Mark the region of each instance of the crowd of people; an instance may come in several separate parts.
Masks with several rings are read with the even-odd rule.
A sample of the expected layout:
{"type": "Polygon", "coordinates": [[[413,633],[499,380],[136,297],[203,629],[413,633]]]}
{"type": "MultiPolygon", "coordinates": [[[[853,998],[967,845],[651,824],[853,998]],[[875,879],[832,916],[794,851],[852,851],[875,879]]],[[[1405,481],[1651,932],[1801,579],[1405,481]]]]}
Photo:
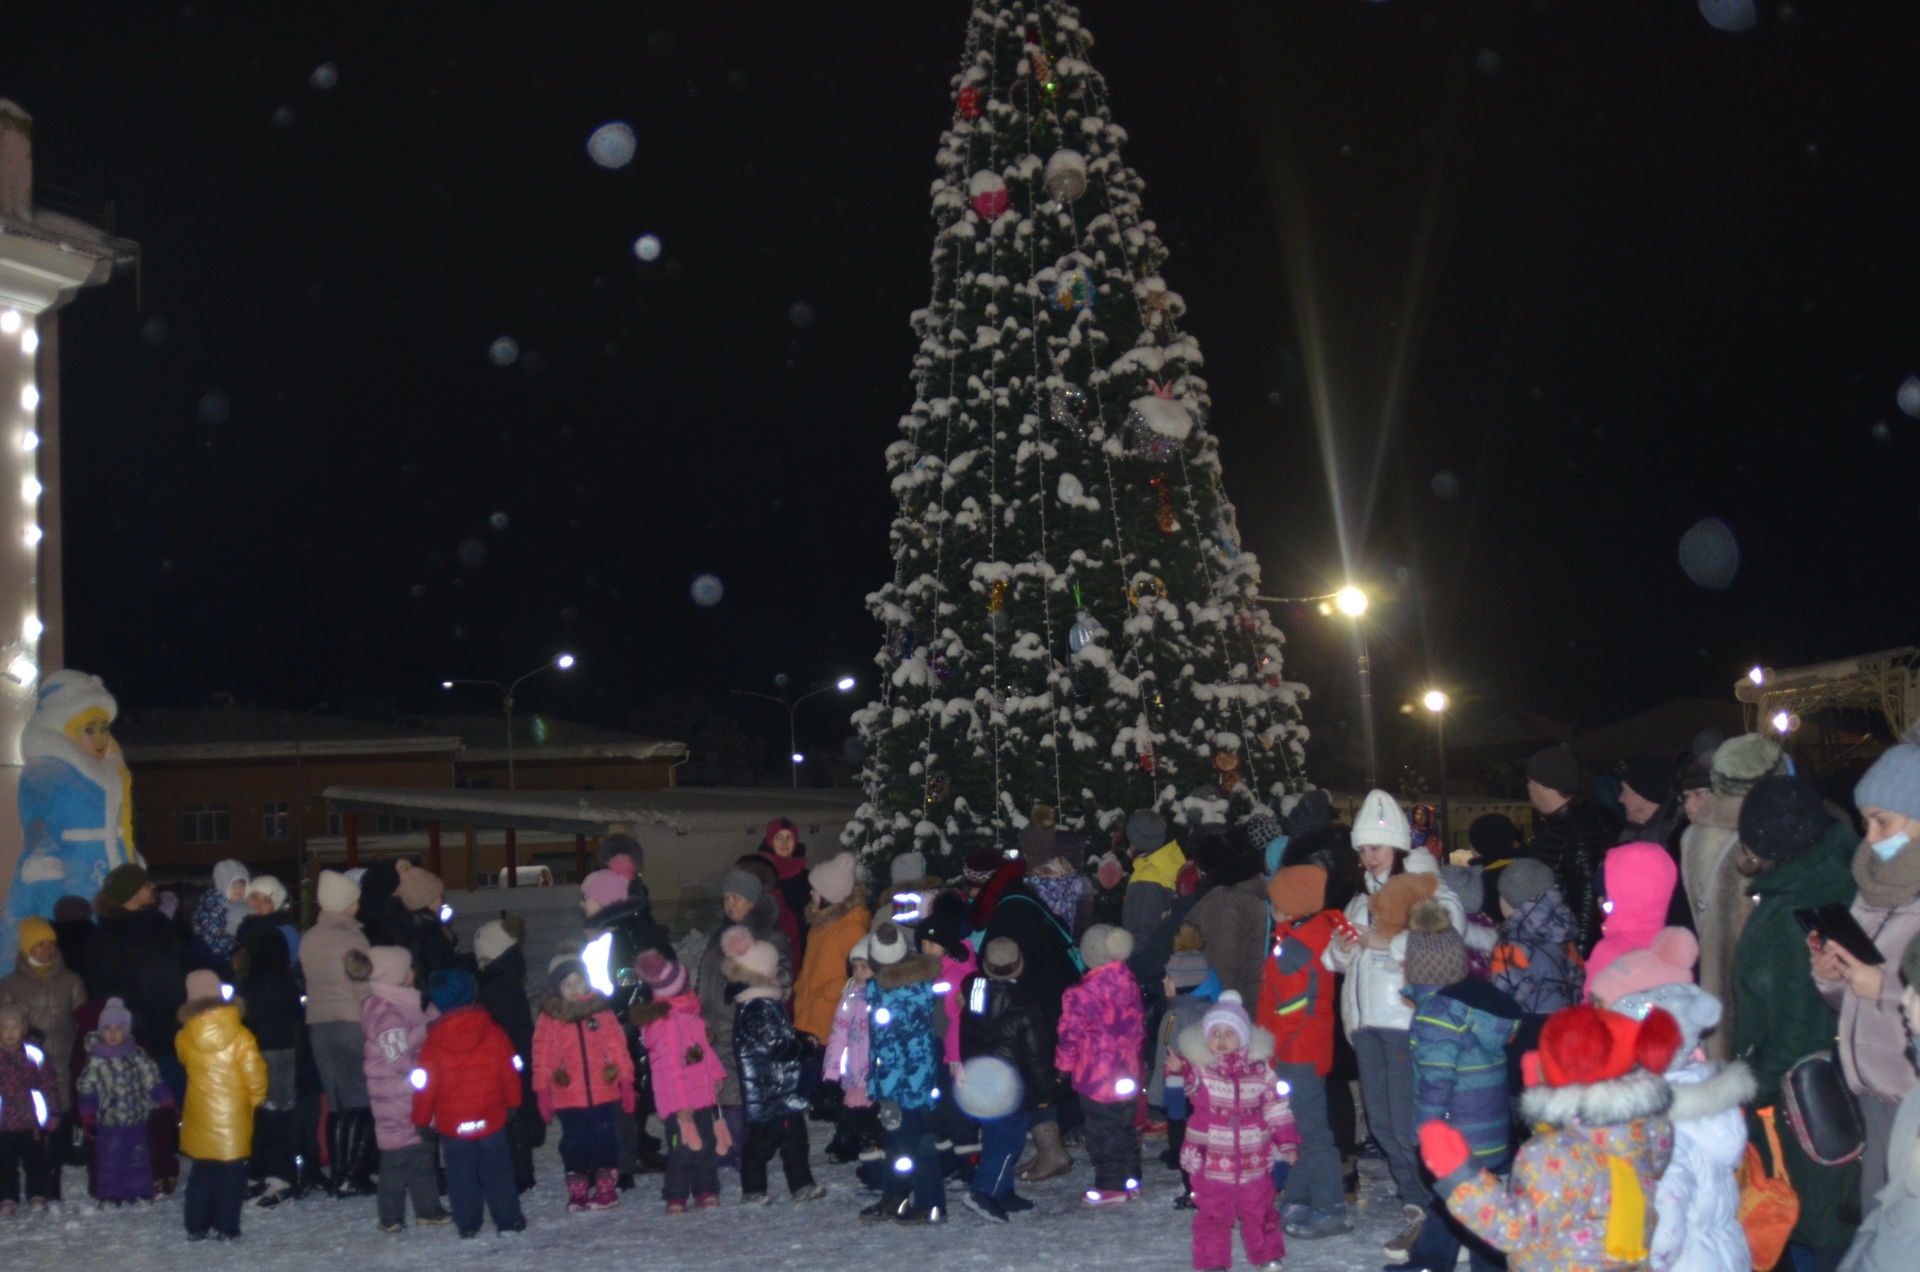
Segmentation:
{"type": "Polygon", "coordinates": [[[1075,1205],[1138,1205],[1148,1165],[1178,1173],[1171,1217],[1190,1222],[1195,1268],[1231,1267],[1235,1226],[1251,1266],[1279,1268],[1287,1244],[1351,1232],[1361,1157],[1380,1157],[1405,1222],[1384,1241],[1383,1260],[1415,1268],[1611,1269],[1892,1269],[1920,1211],[1920,744],[1891,747],[1859,781],[1849,807],[1832,804],[1767,737],[1746,734],[1683,766],[1652,759],[1626,767],[1616,809],[1567,748],[1544,750],[1527,767],[1535,833],[1489,814],[1449,850],[1428,811],[1370,791],[1345,825],[1325,793],[1177,837],[1158,812],[1136,810],[1098,852],[1038,807],[1012,844],[978,851],[944,881],[913,851],[877,866],[845,852],[814,859],[786,818],[725,872],[712,931],[677,948],[651,910],[637,841],[612,834],[579,889],[584,928],[529,980],[529,955],[512,920],[488,922],[462,951],[443,918],[441,880],[404,860],[317,876],[317,920],[299,931],[283,884],[226,861],[186,912],[135,864],[115,868],[91,903],[73,897],[20,924],[18,970],[0,981],[0,1217],[59,1198],[63,1166],[86,1164],[88,1194],[111,1207],[174,1191],[186,1158],[184,1220],[189,1239],[238,1237],[243,1211],[317,1194],[373,1197],[381,1231],[449,1224],[465,1237],[525,1228],[537,1146],[556,1131],[568,1212],[606,1210],[653,1172],[668,1216],[721,1205],[722,1172],[737,1175],[741,1204],[767,1205],[774,1158],[793,1203],[821,1202],[807,1121],[831,1122],[826,1161],[856,1167],[863,1219],[913,1226],[948,1222],[950,1197],[989,1224],[1036,1208],[1020,1187],[1063,1177],[1084,1152],[1094,1172],[1075,1205]],[[1767,1180],[1796,1198],[1787,1217],[1741,1202],[1767,1180]]]}

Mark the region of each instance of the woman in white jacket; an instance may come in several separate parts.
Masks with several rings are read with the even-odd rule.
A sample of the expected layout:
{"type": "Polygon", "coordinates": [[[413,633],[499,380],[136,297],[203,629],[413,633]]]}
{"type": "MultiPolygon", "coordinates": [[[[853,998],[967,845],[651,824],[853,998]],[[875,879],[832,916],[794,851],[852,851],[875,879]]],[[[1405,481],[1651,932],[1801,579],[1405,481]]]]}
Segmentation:
{"type": "Polygon", "coordinates": [[[1341,991],[1341,1019],[1357,1057],[1368,1128],[1384,1151],[1406,1216],[1408,1226],[1383,1246],[1388,1257],[1404,1261],[1418,1237],[1430,1195],[1420,1175],[1414,1130],[1415,1082],[1410,1040],[1413,1007],[1403,995],[1406,933],[1388,937],[1372,923],[1371,899],[1397,873],[1436,875],[1436,896],[1458,932],[1465,933],[1465,913],[1457,897],[1438,881],[1438,863],[1426,849],[1410,850],[1410,828],[1406,815],[1391,795],[1376,789],[1365,798],[1356,817],[1352,840],[1364,868],[1364,890],[1347,905],[1346,916],[1360,936],[1355,942],[1336,937],[1323,958],[1326,969],[1346,975],[1341,991]]]}

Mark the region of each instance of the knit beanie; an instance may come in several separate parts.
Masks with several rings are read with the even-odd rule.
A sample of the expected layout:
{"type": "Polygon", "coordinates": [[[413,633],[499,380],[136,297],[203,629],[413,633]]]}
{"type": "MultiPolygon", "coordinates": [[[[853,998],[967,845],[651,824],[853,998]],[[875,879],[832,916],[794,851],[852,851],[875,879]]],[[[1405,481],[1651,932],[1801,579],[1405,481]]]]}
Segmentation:
{"type": "Polygon", "coordinates": [[[1007,863],[1008,855],[993,849],[980,849],[965,858],[962,875],[962,881],[976,887],[984,886],[1007,863]]]}
{"type": "Polygon", "coordinates": [[[1284,866],[1273,873],[1268,882],[1268,893],[1274,912],[1297,920],[1313,915],[1325,908],[1325,895],[1328,875],[1322,867],[1310,865],[1284,866]]]}
{"type": "Polygon", "coordinates": [[[917,926],[917,935],[920,941],[933,940],[950,956],[958,958],[969,931],[969,906],[956,892],[942,891],[935,895],[926,915],[917,926]]]}
{"type": "Polygon", "coordinates": [[[896,889],[905,884],[910,884],[928,876],[925,856],[917,850],[910,850],[896,856],[889,865],[889,884],[896,889]]]}
{"type": "Polygon", "coordinates": [[[1435,898],[1427,898],[1415,903],[1409,914],[1404,965],[1404,981],[1407,986],[1426,986],[1443,987],[1455,984],[1468,976],[1467,953],[1463,938],[1454,928],[1446,910],[1435,898]]]}
{"type": "Polygon", "coordinates": [[[1029,867],[1043,864],[1058,855],[1055,828],[1030,821],[1018,834],[1017,843],[1020,854],[1029,867]]]}
{"type": "Polygon", "coordinates": [[[473,939],[473,947],[478,964],[483,968],[500,958],[517,942],[517,937],[503,920],[491,920],[477,930],[473,939]]]}
{"type": "Polygon", "coordinates": [[[1315,789],[1306,792],[1299,797],[1285,816],[1285,832],[1292,838],[1330,827],[1336,822],[1330,797],[1325,789],[1315,789]]]}
{"type": "Polygon", "coordinates": [[[1125,929],[1104,924],[1093,924],[1082,934],[1079,949],[1088,971],[1127,959],[1133,951],[1133,938],[1125,929]]]}
{"type": "Polygon", "coordinates": [[[1508,860],[1521,848],[1522,835],[1519,829],[1511,819],[1502,814],[1490,813],[1475,819],[1468,828],[1468,841],[1485,863],[1508,860]]]}
{"type": "Polygon", "coordinates": [[[272,910],[277,911],[287,905],[288,895],[284,886],[276,877],[263,874],[252,878],[248,884],[247,895],[261,895],[269,900],[272,910]]]}
{"type": "Polygon", "coordinates": [[[1570,749],[1562,744],[1543,749],[1529,759],[1525,772],[1528,779],[1570,798],[1580,795],[1583,788],[1581,764],[1570,749]]]}
{"type": "Polygon", "coordinates": [[[1168,957],[1165,970],[1166,975],[1172,979],[1176,992],[1184,993],[1197,987],[1205,981],[1211,972],[1211,967],[1203,951],[1195,949],[1177,951],[1168,957]]]}
{"type": "Polygon", "coordinates": [[[222,997],[222,983],[218,973],[207,969],[199,969],[189,973],[185,979],[185,994],[188,1001],[222,997]]]}
{"type": "Polygon", "coordinates": [[[1202,1021],[1202,1037],[1208,1036],[1214,1029],[1223,1027],[1231,1030],[1238,1038],[1242,1051],[1250,1046],[1252,1039],[1252,1025],[1239,993],[1230,989],[1222,993],[1219,999],[1204,1015],[1202,1021]]]}
{"type": "Polygon", "coordinates": [[[629,895],[630,879],[610,869],[601,869],[589,873],[581,882],[580,887],[582,898],[604,908],[626,900],[629,895]]]}
{"type": "Polygon", "coordinates": [[[1623,784],[1645,801],[1661,805],[1674,794],[1675,766],[1671,758],[1662,756],[1647,756],[1635,759],[1626,766],[1623,776],[1623,784]]]}
{"type": "Polygon", "coordinates": [[[318,877],[316,893],[318,906],[323,912],[347,912],[359,901],[360,886],[345,875],[332,870],[322,870],[318,877]]]}
{"type": "Polygon", "coordinates": [[[1854,804],[1859,808],[1873,807],[1911,818],[1920,818],[1920,744],[1903,743],[1887,749],[1861,778],[1854,791],[1854,804]]]}
{"type": "Polygon", "coordinates": [[[1255,813],[1244,820],[1243,827],[1248,841],[1257,849],[1263,852],[1275,840],[1284,836],[1286,832],[1280,821],[1267,813],[1255,813]]]}
{"type": "Polygon", "coordinates": [[[547,988],[556,993],[561,992],[567,979],[576,975],[591,988],[591,982],[585,967],[576,950],[557,954],[549,963],[546,978],[547,988]]]}
{"type": "Polygon", "coordinates": [[[721,891],[723,895],[729,894],[738,896],[751,904],[756,903],[763,897],[765,891],[758,877],[745,869],[735,868],[727,872],[721,882],[721,891]]]}
{"type": "Polygon", "coordinates": [[[58,943],[53,927],[46,919],[33,915],[20,920],[18,927],[18,941],[20,953],[25,954],[43,942],[58,943]]]}
{"type": "Polygon", "coordinates": [[[1129,815],[1125,828],[1125,836],[1131,850],[1136,854],[1146,854],[1156,851],[1167,843],[1167,828],[1165,820],[1158,814],[1150,810],[1137,810],[1129,815]]]}
{"type": "Polygon", "coordinates": [[[437,911],[444,900],[444,883],[437,874],[402,859],[396,863],[398,879],[394,894],[409,912],[425,910],[437,911]]]}
{"type": "Polygon", "coordinates": [[[1024,970],[1024,959],[1019,946],[1013,939],[1006,937],[997,937],[986,942],[981,959],[981,970],[992,979],[1001,980],[1014,979],[1020,976],[1024,970]]]}
{"type": "Polygon", "coordinates": [[[1523,909],[1556,885],[1556,878],[1550,866],[1535,858],[1522,857],[1512,861],[1500,871],[1497,887],[1500,897],[1516,911],[1523,909]]]}
{"type": "Polygon", "coordinates": [[[1370,899],[1369,906],[1373,926],[1381,935],[1390,939],[1406,929],[1412,908],[1420,900],[1434,897],[1438,889],[1438,875],[1407,873],[1390,877],[1370,899]]]}
{"type": "Polygon", "coordinates": [[[1365,797],[1356,816],[1351,841],[1356,850],[1364,846],[1386,846],[1405,852],[1411,848],[1411,828],[1405,813],[1395,799],[1385,791],[1376,789],[1365,797]]]}
{"type": "Polygon", "coordinates": [[[872,940],[870,935],[859,938],[848,952],[847,959],[849,965],[854,961],[862,961],[871,963],[872,940]]]}
{"type": "Polygon", "coordinates": [[[851,853],[841,853],[814,866],[808,871],[809,884],[827,905],[840,905],[852,894],[856,881],[855,856],[851,853]]]}
{"type": "Polygon", "coordinates": [[[682,963],[657,949],[646,949],[638,955],[634,963],[635,974],[648,986],[656,1000],[674,997],[684,993],[688,984],[688,972],[682,963]]]}
{"type": "Polygon", "coordinates": [[[1439,871],[1442,884],[1456,895],[1464,911],[1469,915],[1482,910],[1485,899],[1483,871],[1480,866],[1458,866],[1442,865],[1439,871]]]}
{"type": "Polygon", "coordinates": [[[132,1014],[121,997],[114,996],[108,999],[98,1015],[98,1027],[103,1028],[116,1026],[130,1031],[133,1021],[132,1014]]]}
{"type": "Polygon", "coordinates": [[[150,883],[149,875],[143,867],[131,862],[116,867],[105,876],[99,891],[100,898],[116,906],[123,906],[150,883]]]}
{"type": "Polygon", "coordinates": [[[1680,1031],[1682,1041],[1669,1063],[1669,1070],[1685,1065],[1699,1045],[1703,1035],[1720,1024],[1724,1011],[1721,1000],[1687,978],[1631,994],[1618,1000],[1609,1000],[1609,1011],[1642,1021],[1656,1008],[1672,1016],[1680,1031]]]}
{"type": "Polygon", "coordinates": [[[599,863],[602,869],[620,869],[620,873],[637,874],[643,867],[643,850],[638,840],[630,834],[617,832],[607,836],[601,841],[598,854],[599,863]],[[631,864],[631,871],[621,869],[615,864],[618,858],[626,858],[631,864]]]}
{"type": "Polygon", "coordinates": [[[1785,774],[1787,767],[1784,753],[1777,743],[1759,733],[1748,733],[1727,740],[1715,751],[1711,765],[1710,785],[1714,794],[1729,798],[1743,797],[1761,778],[1785,774]]]}
{"type": "Polygon", "coordinates": [[[881,923],[870,936],[870,961],[877,967],[895,965],[905,958],[910,946],[909,930],[890,921],[881,923]]]}
{"type": "Polygon", "coordinates": [[[1700,955],[1698,940],[1690,930],[1675,926],[1659,930],[1648,947],[1628,952],[1608,963],[1594,974],[1589,985],[1589,996],[1615,1010],[1620,1010],[1617,1002],[1664,985],[1692,983],[1700,955]]]}
{"type": "Polygon", "coordinates": [[[1816,845],[1833,821],[1818,788],[1803,778],[1770,775],[1755,783],[1742,799],[1738,822],[1739,838],[1756,857],[1776,863],[1790,860],[1816,845]]]}
{"type": "Polygon", "coordinates": [[[463,969],[449,968],[433,972],[429,977],[426,996],[427,1001],[444,1013],[472,1004],[475,1000],[475,985],[473,977],[463,969]]]}

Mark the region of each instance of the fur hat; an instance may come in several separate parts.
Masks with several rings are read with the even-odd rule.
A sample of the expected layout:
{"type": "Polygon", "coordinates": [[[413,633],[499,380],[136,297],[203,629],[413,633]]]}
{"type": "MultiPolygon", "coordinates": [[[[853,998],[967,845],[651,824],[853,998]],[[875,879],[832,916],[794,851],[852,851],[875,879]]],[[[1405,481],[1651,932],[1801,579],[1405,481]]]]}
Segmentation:
{"type": "Polygon", "coordinates": [[[432,872],[403,859],[396,863],[398,879],[394,894],[408,911],[437,911],[444,899],[444,884],[440,877],[432,872]]]}
{"type": "Polygon", "coordinates": [[[1874,807],[1912,818],[1920,818],[1920,744],[1908,742],[1888,748],[1861,778],[1854,791],[1855,807],[1874,807]]]}
{"type": "Polygon", "coordinates": [[[1089,972],[1112,963],[1125,961],[1133,951],[1133,938],[1125,929],[1104,924],[1093,924],[1083,934],[1080,941],[1080,952],[1089,972]]]}
{"type": "Polygon", "coordinates": [[[1590,997],[1618,1011],[1618,1001],[1660,986],[1692,982],[1700,954],[1699,941],[1689,929],[1675,926],[1661,929],[1646,948],[1630,951],[1607,964],[1593,975],[1589,988],[1590,997]]]}
{"type": "Polygon", "coordinates": [[[856,862],[853,853],[844,852],[811,867],[808,873],[809,884],[827,905],[840,905],[852,894],[856,881],[856,862]]]}
{"type": "Polygon", "coordinates": [[[1406,853],[1411,847],[1411,829],[1407,817],[1396,800],[1386,792],[1376,788],[1363,799],[1356,817],[1350,840],[1356,850],[1364,846],[1387,846],[1406,853]]]}
{"type": "Polygon", "coordinates": [[[483,968],[500,958],[519,941],[518,923],[510,925],[505,919],[495,919],[484,924],[476,931],[473,941],[473,949],[479,965],[483,968]]]}
{"type": "Polygon", "coordinates": [[[108,999],[99,1014],[97,1023],[100,1028],[115,1026],[130,1030],[133,1022],[132,1013],[123,1000],[116,996],[108,999]]]}
{"type": "Polygon", "coordinates": [[[965,860],[962,873],[962,881],[976,887],[984,886],[1008,861],[1007,855],[995,849],[980,849],[969,855],[965,860]]]}
{"type": "Polygon", "coordinates": [[[869,961],[876,967],[888,966],[899,963],[905,958],[910,948],[910,935],[907,929],[890,921],[882,921],[868,939],[870,944],[869,961]]]}
{"type": "Polygon", "coordinates": [[[728,871],[722,879],[720,887],[723,895],[730,894],[739,896],[751,904],[758,903],[765,894],[765,889],[756,875],[744,869],[737,867],[728,871]]]}
{"type": "Polygon", "coordinates": [[[1055,827],[1030,821],[1018,834],[1017,843],[1020,855],[1029,866],[1041,865],[1059,855],[1056,843],[1057,833],[1055,827]]]}
{"type": "Polygon", "coordinates": [[[1467,953],[1463,938],[1453,927],[1446,908],[1430,896],[1415,903],[1408,913],[1404,981],[1407,986],[1450,986],[1468,976],[1467,953]]]}
{"type": "Polygon", "coordinates": [[[1205,1014],[1202,1020],[1202,1036],[1209,1034],[1216,1028],[1225,1027],[1236,1033],[1243,1051],[1250,1046],[1252,1039],[1252,1026],[1250,1018],[1237,991],[1229,989],[1223,992],[1218,1000],[1205,1014]]]}
{"type": "Polygon", "coordinates": [[[1292,838],[1331,827],[1336,821],[1330,797],[1324,789],[1315,789],[1306,792],[1299,797],[1285,815],[1285,831],[1292,838]]]}
{"type": "Polygon", "coordinates": [[[898,891],[904,885],[914,883],[926,877],[927,872],[925,856],[917,850],[910,850],[897,855],[891,862],[889,868],[889,885],[898,891]]]}
{"type": "Polygon", "coordinates": [[[631,880],[627,877],[609,868],[590,872],[579,884],[582,898],[604,908],[628,900],[631,880]]]}
{"type": "Polygon", "coordinates": [[[1819,789],[1803,778],[1769,775],[1754,784],[1741,801],[1738,824],[1740,838],[1757,858],[1775,862],[1788,861],[1816,845],[1833,822],[1819,789]]]}
{"type": "Polygon", "coordinates": [[[1668,756],[1646,756],[1634,760],[1626,766],[1622,782],[1643,800],[1658,805],[1671,798],[1675,790],[1675,763],[1668,756]]]}
{"type": "Polygon", "coordinates": [[[1671,1016],[1680,1030],[1682,1041],[1669,1062],[1669,1069],[1685,1065],[1699,1046],[1703,1035],[1718,1026],[1724,1014],[1722,1002],[1716,997],[1688,979],[1669,982],[1632,993],[1610,1003],[1609,1011],[1642,1021],[1656,1008],[1671,1016]]]}
{"type": "Polygon", "coordinates": [[[1714,752],[1709,783],[1714,794],[1729,798],[1743,797],[1761,778],[1786,774],[1787,768],[1784,752],[1776,742],[1758,733],[1748,733],[1727,740],[1714,752]]]}
{"type": "Polygon", "coordinates": [[[460,968],[446,968],[432,973],[429,978],[426,995],[427,1001],[444,1013],[472,1004],[475,1000],[476,989],[473,976],[460,968]]]}
{"type": "Polygon", "coordinates": [[[1418,901],[1434,897],[1438,889],[1438,875],[1419,873],[1406,873],[1389,877],[1371,897],[1369,903],[1372,925],[1381,935],[1390,939],[1406,929],[1412,908],[1418,901]]]}
{"type": "Polygon", "coordinates": [[[1018,943],[1007,937],[997,937],[986,942],[980,964],[982,972],[992,979],[1001,980],[1018,978],[1024,970],[1024,959],[1018,943]]]}
{"type": "Polygon", "coordinates": [[[1155,851],[1167,843],[1168,835],[1166,822],[1161,816],[1151,810],[1143,809],[1130,813],[1125,826],[1125,838],[1134,854],[1147,854],[1155,851]]]}
{"type": "Polygon", "coordinates": [[[251,878],[247,888],[247,895],[259,895],[268,899],[273,910],[278,911],[288,903],[288,894],[285,887],[276,877],[264,874],[251,878]]]}
{"type": "Polygon", "coordinates": [[[1286,833],[1282,824],[1277,818],[1265,813],[1256,813],[1245,819],[1243,825],[1248,842],[1262,852],[1275,840],[1283,837],[1286,833]]]}
{"type": "Polygon", "coordinates": [[[1456,895],[1464,911],[1469,914],[1482,910],[1485,900],[1484,872],[1480,866],[1460,866],[1442,865],[1438,871],[1442,884],[1456,895]]]}
{"type": "Polygon", "coordinates": [[[1275,912],[1296,919],[1304,918],[1317,913],[1325,908],[1327,873],[1322,867],[1310,865],[1284,866],[1273,873],[1268,882],[1269,898],[1275,912]]]}
{"type": "Polygon", "coordinates": [[[956,893],[942,890],[934,895],[927,913],[917,926],[917,937],[923,942],[930,939],[939,944],[949,955],[957,958],[970,930],[969,916],[970,910],[967,902],[956,893]]]}
{"type": "Polygon", "coordinates": [[[322,870],[318,877],[316,893],[318,907],[325,912],[347,912],[359,901],[361,890],[359,884],[341,873],[331,870],[322,870]]]}
{"type": "Polygon", "coordinates": [[[1468,828],[1468,841],[1484,862],[1508,860],[1522,848],[1522,836],[1520,830],[1511,819],[1502,814],[1490,813],[1475,819],[1468,828]]]}
{"type": "Polygon", "coordinates": [[[642,846],[633,835],[621,831],[607,835],[600,843],[598,857],[601,868],[615,870],[631,877],[643,869],[644,859],[642,846]],[[625,858],[626,866],[619,864],[625,858]]]}
{"type": "Polygon", "coordinates": [[[634,971],[643,982],[647,984],[656,1000],[677,996],[685,992],[688,984],[688,974],[684,965],[670,956],[654,949],[642,950],[635,960],[634,971]]]}
{"type": "Polygon", "coordinates": [[[1583,1004],[1564,1008],[1549,1018],[1542,1030],[1538,1055],[1539,1078],[1549,1087],[1588,1085],[1623,1077],[1639,1067],[1656,1074],[1664,1073],[1683,1039],[1676,1021],[1664,1011],[1654,1009],[1641,1021],[1583,1004]]]}
{"type": "Polygon", "coordinates": [[[45,919],[36,915],[30,915],[20,920],[17,931],[19,951],[24,954],[43,942],[58,943],[52,924],[45,919]]]}
{"type": "Polygon", "coordinates": [[[123,907],[143,888],[151,882],[148,872],[138,864],[128,863],[116,867],[106,875],[99,890],[100,899],[112,905],[123,907]]]}
{"type": "Polygon", "coordinates": [[[185,994],[188,1001],[222,997],[222,983],[218,973],[208,969],[199,969],[189,973],[185,979],[185,994]]]}
{"type": "Polygon", "coordinates": [[[1556,885],[1556,879],[1552,868],[1539,859],[1522,857],[1514,860],[1500,871],[1497,887],[1501,899],[1517,911],[1526,907],[1556,885]]]}
{"type": "Polygon", "coordinates": [[[1584,788],[1581,764],[1570,748],[1561,744],[1542,749],[1530,758],[1525,769],[1527,779],[1570,798],[1580,795],[1584,788]]]}

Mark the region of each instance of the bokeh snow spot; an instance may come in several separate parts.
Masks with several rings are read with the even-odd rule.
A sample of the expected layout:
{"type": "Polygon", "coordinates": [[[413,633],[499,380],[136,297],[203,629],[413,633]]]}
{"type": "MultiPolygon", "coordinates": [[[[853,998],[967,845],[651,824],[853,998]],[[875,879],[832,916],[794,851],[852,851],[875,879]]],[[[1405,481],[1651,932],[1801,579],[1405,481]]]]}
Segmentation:
{"type": "Polygon", "coordinates": [[[1920,376],[1910,376],[1902,382],[1896,392],[1896,403],[1901,411],[1911,418],[1920,418],[1920,376]]]}
{"type": "Polygon", "coordinates": [[[1443,469],[1436,472],[1430,481],[1433,494],[1444,500],[1452,500],[1459,495],[1461,487],[1457,476],[1451,469],[1443,469]]]}
{"type": "Polygon", "coordinates": [[[1740,565],[1740,553],[1737,539],[1732,529],[1720,518],[1704,518],[1693,524],[1681,537],[1678,552],[1679,564],[1689,579],[1699,586],[1713,590],[1724,590],[1732,585],[1740,565]]]}
{"type": "Polygon", "coordinates": [[[694,578],[690,587],[690,595],[695,604],[703,608],[712,608],[720,603],[724,595],[724,584],[715,574],[703,573],[694,578]]]}
{"type": "Polygon", "coordinates": [[[788,322],[796,329],[805,330],[814,325],[817,315],[814,307],[809,301],[801,300],[790,304],[787,313],[788,322]]]}
{"type": "Polygon", "coordinates": [[[587,152],[594,163],[606,169],[619,169],[631,162],[637,149],[635,134],[630,126],[624,122],[614,121],[602,125],[591,134],[587,143],[587,152]]]}
{"type": "Polygon", "coordinates": [[[508,514],[503,511],[496,510],[488,518],[489,527],[497,532],[504,531],[509,528],[510,520],[508,514]]]}
{"type": "Polygon", "coordinates": [[[634,241],[632,249],[637,258],[644,262],[651,262],[658,259],[662,250],[662,240],[655,234],[643,234],[634,241]]]}
{"type": "Polygon", "coordinates": [[[317,66],[310,75],[309,82],[312,88],[319,91],[329,91],[337,85],[339,77],[337,65],[331,62],[326,62],[317,66]]]}
{"type": "Polygon", "coordinates": [[[468,538],[461,541],[456,548],[456,557],[460,564],[469,569],[478,569],[485,565],[488,558],[488,549],[483,542],[475,538],[468,538]]]}
{"type": "Polygon", "coordinates": [[[489,360],[495,365],[501,367],[512,366],[520,357],[520,347],[514,338],[502,335],[491,342],[488,351],[489,360]]]}
{"type": "Polygon", "coordinates": [[[1753,0],[1698,0],[1698,8],[1706,22],[1717,30],[1729,33],[1740,33],[1751,29],[1757,24],[1758,14],[1753,0]]]}

